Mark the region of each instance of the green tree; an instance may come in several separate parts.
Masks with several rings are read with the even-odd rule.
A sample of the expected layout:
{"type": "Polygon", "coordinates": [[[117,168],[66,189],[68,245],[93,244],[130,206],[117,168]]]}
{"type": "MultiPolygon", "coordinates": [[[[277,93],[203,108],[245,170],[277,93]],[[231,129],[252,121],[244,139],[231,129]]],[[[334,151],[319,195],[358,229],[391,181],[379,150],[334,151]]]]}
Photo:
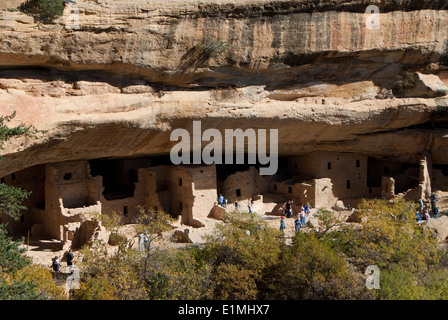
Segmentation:
{"type": "Polygon", "coordinates": [[[53,21],[57,17],[62,15],[64,10],[64,0],[28,0],[19,7],[21,11],[34,14],[38,16],[45,22],[49,22],[53,21]]]}
{"type": "Polygon", "coordinates": [[[32,265],[31,260],[24,255],[25,249],[20,247],[21,243],[17,241],[13,241],[7,234],[6,230],[0,224],[0,300],[19,300],[52,299],[66,299],[62,289],[58,287],[52,280],[52,276],[50,272],[44,268],[32,265]]]}
{"type": "Polygon", "coordinates": [[[366,296],[361,279],[353,274],[347,261],[325,241],[321,241],[315,233],[304,233],[302,232],[295,235],[293,243],[273,268],[272,274],[276,274],[267,279],[270,283],[270,290],[266,291],[267,296],[264,298],[273,299],[302,299],[327,300],[334,299],[338,300],[343,299],[358,299],[366,296]]]}
{"type": "Polygon", "coordinates": [[[376,199],[374,200],[365,200],[359,205],[359,209],[363,218],[359,231],[353,234],[353,241],[349,249],[349,254],[363,260],[366,265],[376,265],[381,269],[392,269],[399,266],[412,272],[422,270],[437,263],[440,259],[442,253],[437,244],[437,240],[431,233],[420,226],[416,223],[414,210],[412,204],[402,199],[390,201],[376,199]]]}
{"type": "MultiPolygon", "coordinates": [[[[98,240],[85,246],[81,249],[82,261],[81,265],[83,277],[81,279],[80,289],[75,291],[74,295],[76,299],[97,300],[135,300],[165,297],[167,288],[160,279],[163,278],[158,274],[163,274],[167,269],[166,265],[172,265],[163,261],[166,257],[159,257],[158,250],[154,250],[153,245],[160,237],[162,233],[171,229],[170,223],[174,220],[170,215],[162,211],[147,210],[143,207],[138,207],[138,214],[135,221],[138,225],[138,232],[148,233],[149,245],[149,250],[142,253],[133,249],[129,242],[120,243],[117,250],[109,252],[106,244],[98,240]],[[155,270],[156,277],[153,276],[155,270]]],[[[115,214],[101,216],[102,221],[112,233],[118,234],[119,216],[115,214]]]]}
{"type": "Polygon", "coordinates": [[[418,283],[418,279],[416,275],[410,271],[399,266],[395,266],[381,272],[381,276],[380,281],[381,285],[379,290],[374,290],[373,293],[377,299],[384,300],[415,300],[426,299],[425,294],[425,287],[418,283]]]}
{"type": "MultiPolygon", "coordinates": [[[[14,241],[8,236],[4,225],[0,225],[0,300],[3,299],[40,299],[45,298],[38,291],[38,286],[34,281],[27,279],[25,275],[19,272],[31,264],[30,260],[24,256],[25,249],[19,247],[22,242],[14,241]]],[[[17,221],[20,217],[20,211],[27,208],[20,203],[28,197],[29,193],[24,190],[5,185],[0,183],[0,214],[5,214],[10,216],[17,221]]],[[[0,116],[0,147],[3,147],[4,143],[12,138],[22,136],[29,137],[39,132],[31,126],[26,126],[22,124],[15,126],[8,125],[15,116],[15,112],[9,116],[0,116]]]]}
{"type": "Polygon", "coordinates": [[[144,284],[139,277],[141,265],[137,253],[129,248],[125,248],[111,252],[107,251],[107,245],[99,239],[94,242],[86,245],[79,251],[82,258],[80,265],[81,276],[80,289],[74,291],[74,298],[82,300],[138,300],[146,298],[146,290],[144,284]]]}
{"type": "Polygon", "coordinates": [[[154,252],[146,267],[144,278],[148,288],[148,299],[190,300],[211,299],[213,292],[213,284],[211,274],[211,266],[205,261],[203,253],[201,249],[193,245],[189,245],[184,248],[162,248],[153,249],[154,252]]]}
{"type": "Polygon", "coordinates": [[[273,266],[286,249],[286,245],[280,231],[266,226],[259,216],[248,213],[235,213],[228,213],[227,220],[222,224],[218,224],[214,233],[205,238],[204,252],[207,260],[211,266],[214,286],[213,298],[218,299],[255,299],[264,291],[269,282],[264,280],[271,275],[264,272],[273,266]]]}
{"type": "MultiPolygon", "coordinates": [[[[1,183],[0,184],[0,212],[8,215],[17,221],[20,217],[20,211],[27,209],[22,205],[22,201],[29,197],[30,192],[1,183]]],[[[0,148],[3,147],[4,143],[12,138],[24,136],[25,137],[31,137],[40,131],[36,130],[33,126],[27,126],[23,124],[17,126],[13,126],[8,125],[16,115],[15,110],[10,116],[0,116],[0,148]]]]}

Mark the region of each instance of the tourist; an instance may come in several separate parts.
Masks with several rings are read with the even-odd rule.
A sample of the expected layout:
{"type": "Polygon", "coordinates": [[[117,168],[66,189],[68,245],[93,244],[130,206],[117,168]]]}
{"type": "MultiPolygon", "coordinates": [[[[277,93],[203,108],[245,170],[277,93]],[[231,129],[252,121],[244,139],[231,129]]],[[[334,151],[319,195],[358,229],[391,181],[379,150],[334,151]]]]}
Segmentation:
{"type": "Polygon", "coordinates": [[[437,214],[438,216],[439,211],[438,207],[434,207],[433,211],[433,215],[436,220],[437,218],[437,214]]]}
{"type": "Polygon", "coordinates": [[[248,205],[249,213],[252,213],[252,202],[250,198],[248,201],[248,205]]]}
{"type": "Polygon", "coordinates": [[[138,241],[139,249],[140,251],[144,251],[144,234],[142,233],[141,232],[138,236],[139,240],[138,241]]]}
{"type": "Polygon", "coordinates": [[[423,199],[419,199],[418,202],[420,207],[420,211],[423,212],[424,206],[423,199]]]}
{"type": "Polygon", "coordinates": [[[285,204],[285,210],[284,208],[285,212],[286,218],[291,218],[292,214],[292,207],[291,202],[289,199],[285,204]]]}
{"type": "Polygon", "coordinates": [[[303,228],[304,227],[306,226],[306,214],[304,209],[303,206],[300,214],[301,218],[301,222],[303,228]]]}
{"type": "Polygon", "coordinates": [[[218,198],[218,203],[221,207],[222,206],[224,202],[224,198],[221,193],[218,198]]]}
{"type": "Polygon", "coordinates": [[[73,262],[74,256],[72,252],[72,249],[69,249],[68,253],[66,254],[67,266],[69,267],[73,265],[73,262]]]}
{"type": "Polygon", "coordinates": [[[431,205],[431,209],[434,209],[435,208],[437,196],[436,195],[432,193],[430,197],[431,205]]]}
{"type": "Polygon", "coordinates": [[[147,233],[145,233],[144,236],[144,246],[146,251],[149,251],[149,237],[147,233]]]}
{"type": "Polygon", "coordinates": [[[285,228],[285,223],[284,218],[285,217],[281,216],[280,227],[280,229],[283,233],[285,228]]]}
{"type": "Polygon", "coordinates": [[[421,217],[418,211],[416,213],[416,221],[419,222],[421,221],[421,217]]]}
{"type": "Polygon", "coordinates": [[[431,219],[428,211],[426,209],[425,213],[425,217],[426,221],[429,221],[431,219]]]}
{"type": "Polygon", "coordinates": [[[235,206],[235,210],[238,212],[239,212],[238,205],[238,201],[235,201],[234,206],[235,206]]]}
{"type": "Polygon", "coordinates": [[[298,232],[300,231],[301,227],[301,222],[299,218],[297,218],[297,220],[296,218],[294,222],[295,224],[295,231],[298,232]]]}
{"type": "Polygon", "coordinates": [[[59,257],[57,256],[55,256],[53,260],[52,266],[54,271],[58,273],[59,271],[60,273],[60,269],[61,265],[59,261],[59,257]]]}
{"type": "Polygon", "coordinates": [[[224,200],[224,207],[227,208],[228,200],[226,197],[224,200]]]}
{"type": "Polygon", "coordinates": [[[310,207],[309,202],[305,205],[304,210],[306,214],[308,214],[310,209],[310,207]]]}

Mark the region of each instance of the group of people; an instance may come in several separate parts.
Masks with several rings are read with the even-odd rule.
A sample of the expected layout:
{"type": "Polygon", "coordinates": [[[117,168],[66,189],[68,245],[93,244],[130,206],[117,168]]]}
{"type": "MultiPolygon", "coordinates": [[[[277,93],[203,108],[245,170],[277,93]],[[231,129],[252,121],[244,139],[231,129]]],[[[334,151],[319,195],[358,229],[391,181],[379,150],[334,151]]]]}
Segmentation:
{"type": "Polygon", "coordinates": [[[138,235],[139,239],[139,250],[142,251],[148,251],[149,249],[149,237],[147,233],[141,233],[138,235]]]}
{"type": "Polygon", "coordinates": [[[217,200],[218,200],[218,205],[222,206],[222,207],[226,208],[228,203],[228,199],[227,199],[221,194],[220,194],[217,200]]]}
{"type": "MultiPolygon", "coordinates": [[[[61,272],[61,264],[59,260],[59,256],[55,256],[52,260],[52,269],[57,273],[61,272]]],[[[69,249],[69,250],[66,255],[66,260],[68,268],[69,267],[73,265],[74,253],[73,255],[72,249],[69,249]]]]}
{"type": "MultiPolygon", "coordinates": [[[[228,200],[229,199],[225,198],[221,193],[218,197],[217,201],[218,205],[219,205],[224,208],[227,208],[228,204],[228,200]]],[[[252,199],[248,199],[248,205],[247,203],[249,213],[254,213],[253,210],[253,204],[252,199]]],[[[239,204],[237,200],[236,200],[234,204],[235,210],[239,212],[239,204]]]]}
{"type": "Polygon", "coordinates": [[[439,212],[439,210],[436,204],[437,200],[437,196],[435,194],[431,194],[430,199],[430,201],[426,201],[422,199],[419,199],[418,204],[419,202],[419,209],[416,213],[416,219],[417,223],[421,223],[423,221],[428,221],[431,219],[430,214],[430,210],[432,213],[434,218],[437,219],[439,212]],[[427,205],[430,202],[431,205],[429,209],[427,205]]]}
{"type": "MultiPolygon", "coordinates": [[[[306,226],[306,217],[309,215],[310,211],[310,206],[308,202],[305,206],[302,206],[300,212],[297,213],[296,218],[294,221],[294,227],[296,232],[299,232],[302,228],[306,226]]],[[[294,216],[292,205],[293,201],[289,200],[285,203],[284,209],[284,213],[286,217],[286,218],[290,218],[294,216]]],[[[280,229],[283,233],[286,226],[285,223],[284,216],[281,216],[280,225],[280,229]]]]}

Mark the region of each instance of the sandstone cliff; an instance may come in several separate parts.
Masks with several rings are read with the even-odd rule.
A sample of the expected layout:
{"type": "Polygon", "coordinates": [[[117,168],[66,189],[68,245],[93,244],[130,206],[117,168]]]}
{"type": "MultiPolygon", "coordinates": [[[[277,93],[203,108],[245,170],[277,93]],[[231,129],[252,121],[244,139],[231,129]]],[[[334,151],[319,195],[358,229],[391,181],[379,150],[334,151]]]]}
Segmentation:
{"type": "Polygon", "coordinates": [[[202,120],[203,129],[212,128],[279,128],[279,154],[297,155],[319,150],[350,152],[402,162],[417,163],[423,151],[430,150],[434,164],[448,165],[447,111],[448,105],[448,4],[444,1],[371,1],[367,4],[360,0],[286,1],[240,0],[180,1],[82,1],[66,8],[64,15],[51,24],[44,24],[21,12],[0,11],[0,114],[5,115],[17,111],[16,121],[22,121],[48,131],[31,140],[19,139],[9,142],[1,152],[5,157],[0,168],[0,176],[38,164],[68,160],[167,154],[174,143],[169,140],[171,130],[177,128],[191,129],[192,120],[202,120]],[[368,28],[367,21],[373,15],[364,13],[369,4],[376,4],[380,11],[378,18],[379,28],[368,28]]]}

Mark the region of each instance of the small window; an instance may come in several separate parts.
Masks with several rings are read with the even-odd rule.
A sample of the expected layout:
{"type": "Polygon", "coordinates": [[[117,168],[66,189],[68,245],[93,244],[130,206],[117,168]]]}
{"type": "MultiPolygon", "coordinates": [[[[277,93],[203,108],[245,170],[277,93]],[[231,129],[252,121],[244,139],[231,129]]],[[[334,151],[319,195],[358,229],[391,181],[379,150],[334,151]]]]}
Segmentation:
{"type": "Polygon", "coordinates": [[[385,175],[389,175],[389,166],[384,166],[383,169],[383,174],[385,175]]]}
{"type": "Polygon", "coordinates": [[[15,174],[16,173],[12,173],[11,175],[11,179],[14,180],[16,179],[15,174]]]}
{"type": "Polygon", "coordinates": [[[328,162],[327,165],[327,169],[330,170],[331,170],[331,162],[328,162]]]}
{"type": "Polygon", "coordinates": [[[351,187],[351,182],[352,181],[348,180],[347,179],[346,184],[347,189],[350,189],[351,187]]]}
{"type": "Polygon", "coordinates": [[[356,160],[356,167],[360,167],[360,160],[356,160]]]}
{"type": "Polygon", "coordinates": [[[128,211],[128,207],[126,206],[123,207],[123,212],[124,216],[127,216],[128,211]]]}
{"type": "Polygon", "coordinates": [[[2,177],[0,183],[5,183],[5,179],[6,178],[2,177]]]}
{"type": "Polygon", "coordinates": [[[182,184],[182,180],[180,177],[178,180],[178,184],[181,188],[182,184]]]}
{"type": "Polygon", "coordinates": [[[183,209],[183,202],[179,202],[179,210],[182,211],[183,209]]]}
{"type": "Polygon", "coordinates": [[[64,173],[63,179],[66,180],[66,181],[71,180],[72,176],[72,173],[66,173],[65,175],[64,173]]]}
{"type": "Polygon", "coordinates": [[[292,194],[292,187],[288,187],[288,193],[292,194]]]}
{"type": "Polygon", "coordinates": [[[278,185],[274,184],[273,189],[275,191],[277,191],[277,186],[278,185]]]}
{"type": "Polygon", "coordinates": [[[240,189],[236,189],[236,196],[239,197],[241,196],[241,190],[240,189]]]}

